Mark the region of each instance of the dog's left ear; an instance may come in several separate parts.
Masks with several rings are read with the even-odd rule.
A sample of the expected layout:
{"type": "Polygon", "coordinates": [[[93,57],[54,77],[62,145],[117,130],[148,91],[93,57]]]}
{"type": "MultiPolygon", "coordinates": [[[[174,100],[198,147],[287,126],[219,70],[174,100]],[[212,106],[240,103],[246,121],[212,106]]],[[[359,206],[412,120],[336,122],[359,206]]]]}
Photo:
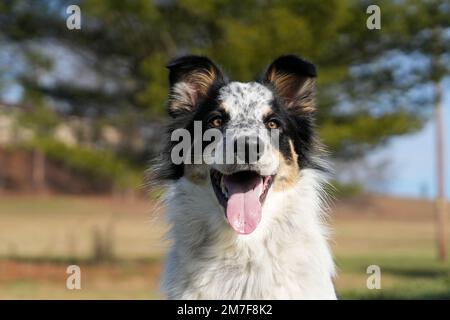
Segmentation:
{"type": "Polygon", "coordinates": [[[317,75],[315,66],[312,64],[294,55],[286,55],[278,58],[270,65],[266,72],[263,80],[266,84],[270,84],[274,89],[276,93],[283,101],[288,108],[295,112],[313,112],[315,109],[315,80],[317,75]]]}

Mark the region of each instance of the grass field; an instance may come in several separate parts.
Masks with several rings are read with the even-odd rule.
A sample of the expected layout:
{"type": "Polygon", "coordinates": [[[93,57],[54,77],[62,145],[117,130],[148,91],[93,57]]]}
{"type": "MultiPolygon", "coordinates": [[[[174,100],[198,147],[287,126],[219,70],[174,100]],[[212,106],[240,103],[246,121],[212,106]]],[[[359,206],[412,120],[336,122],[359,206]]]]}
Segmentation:
{"type": "MultiPolygon", "coordinates": [[[[157,286],[167,244],[163,239],[165,228],[161,210],[152,206],[151,201],[85,197],[31,196],[2,195],[0,199],[0,299],[57,299],[145,299],[162,298],[157,286]],[[71,263],[81,266],[81,290],[67,290],[66,285],[66,269],[71,263]],[[106,255],[100,255],[98,247],[104,242],[111,248],[106,255]]],[[[336,286],[340,298],[364,299],[415,298],[429,298],[450,299],[450,265],[436,262],[434,243],[433,206],[429,201],[401,199],[374,196],[343,201],[336,204],[330,222],[334,230],[332,246],[335,254],[338,271],[336,286]],[[365,271],[369,265],[378,265],[381,269],[381,290],[369,290],[366,286],[368,275],[365,271]]]]}

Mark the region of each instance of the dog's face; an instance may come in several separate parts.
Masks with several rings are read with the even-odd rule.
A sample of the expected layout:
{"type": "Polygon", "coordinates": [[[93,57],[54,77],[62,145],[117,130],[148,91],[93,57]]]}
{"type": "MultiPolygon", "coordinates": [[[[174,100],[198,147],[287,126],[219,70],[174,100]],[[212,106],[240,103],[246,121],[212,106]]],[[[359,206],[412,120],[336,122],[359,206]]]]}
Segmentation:
{"type": "MultiPolygon", "coordinates": [[[[241,83],[228,81],[218,67],[206,57],[186,56],[175,60],[169,64],[170,93],[168,110],[173,122],[170,130],[186,129],[193,138],[192,145],[201,141],[199,147],[192,146],[193,153],[186,158],[193,159],[201,152],[200,162],[176,164],[169,162],[169,170],[165,177],[175,179],[183,177],[196,184],[205,185],[213,190],[217,200],[217,205],[224,208],[225,216],[231,226],[237,233],[248,234],[254,231],[260,222],[265,201],[271,194],[291,188],[298,183],[301,169],[313,166],[312,151],[314,146],[313,121],[316,70],[313,65],[294,56],[283,56],[275,60],[269,67],[260,82],[241,83]],[[200,137],[196,125],[201,127],[200,137]]],[[[176,144],[172,142],[167,146],[166,155],[171,154],[176,144]]]]}

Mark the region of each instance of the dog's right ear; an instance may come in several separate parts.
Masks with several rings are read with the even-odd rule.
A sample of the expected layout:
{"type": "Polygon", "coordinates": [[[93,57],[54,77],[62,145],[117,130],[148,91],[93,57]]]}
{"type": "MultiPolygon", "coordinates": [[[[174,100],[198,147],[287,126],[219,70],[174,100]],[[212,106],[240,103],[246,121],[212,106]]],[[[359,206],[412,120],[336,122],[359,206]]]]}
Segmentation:
{"type": "Polygon", "coordinates": [[[192,112],[196,107],[201,99],[205,97],[212,86],[219,81],[224,81],[224,76],[218,67],[209,59],[205,57],[189,55],[172,60],[167,66],[169,70],[170,92],[169,96],[168,113],[174,118],[180,115],[192,112]]]}

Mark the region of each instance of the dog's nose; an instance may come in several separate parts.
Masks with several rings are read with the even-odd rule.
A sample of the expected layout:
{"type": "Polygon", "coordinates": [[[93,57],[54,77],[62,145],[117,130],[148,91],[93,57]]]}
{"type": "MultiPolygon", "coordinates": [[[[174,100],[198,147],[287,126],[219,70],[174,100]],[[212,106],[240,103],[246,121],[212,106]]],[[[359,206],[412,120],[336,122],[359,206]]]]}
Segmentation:
{"type": "Polygon", "coordinates": [[[260,138],[256,136],[242,136],[234,139],[234,151],[236,160],[239,160],[239,163],[252,164],[256,163],[261,157],[263,153],[264,149],[264,144],[260,138]]]}

